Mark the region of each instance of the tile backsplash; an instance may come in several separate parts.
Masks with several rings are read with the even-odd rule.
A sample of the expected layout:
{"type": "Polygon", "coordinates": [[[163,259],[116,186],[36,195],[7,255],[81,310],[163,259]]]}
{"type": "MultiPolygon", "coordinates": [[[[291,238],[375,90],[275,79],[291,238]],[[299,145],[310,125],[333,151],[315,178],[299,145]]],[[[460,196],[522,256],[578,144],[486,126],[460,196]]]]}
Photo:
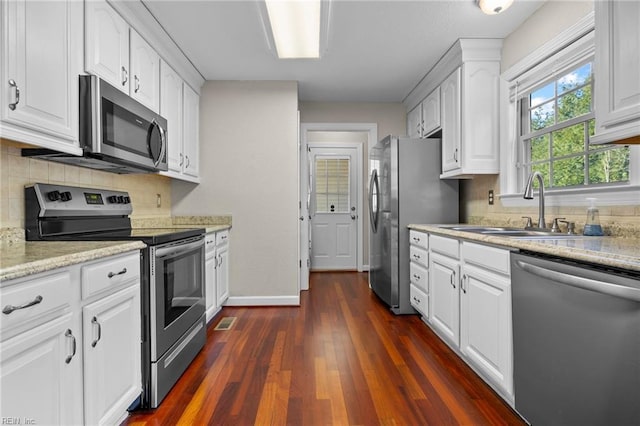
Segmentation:
{"type": "Polygon", "coordinates": [[[24,228],[24,186],[35,183],[50,183],[97,188],[127,191],[131,194],[133,209],[132,218],[155,217],[167,217],[171,215],[171,186],[169,178],[153,174],[135,174],[121,175],[41,160],[26,158],[21,156],[21,148],[29,146],[0,138],[0,228],[24,228]],[[160,195],[161,205],[157,205],[158,194],[160,195]]]}
{"type": "MultiPolygon", "coordinates": [[[[496,195],[494,206],[487,203],[488,190],[493,189],[495,194],[499,194],[499,178],[496,174],[488,176],[477,176],[473,179],[461,182],[461,220],[467,223],[523,227],[526,221],[521,216],[531,216],[535,222],[537,218],[537,196],[535,207],[504,207],[496,195]]],[[[640,237],[640,200],[633,205],[611,206],[599,206],[600,220],[606,235],[612,235],[624,237],[640,237]]],[[[564,217],[568,220],[575,222],[577,231],[581,234],[586,218],[586,207],[546,206],[545,218],[550,222],[554,217],[564,217]]]]}

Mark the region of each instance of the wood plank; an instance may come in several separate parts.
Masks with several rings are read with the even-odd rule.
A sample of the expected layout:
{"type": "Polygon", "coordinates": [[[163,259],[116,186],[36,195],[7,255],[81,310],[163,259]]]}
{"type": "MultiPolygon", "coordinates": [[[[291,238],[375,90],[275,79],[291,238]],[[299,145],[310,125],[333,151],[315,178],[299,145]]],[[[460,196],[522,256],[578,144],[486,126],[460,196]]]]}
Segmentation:
{"type": "Polygon", "coordinates": [[[524,425],[516,413],[505,403],[415,315],[396,316],[369,290],[367,273],[324,272],[311,274],[310,290],[301,293],[301,307],[224,307],[220,316],[237,316],[234,327],[227,331],[214,331],[215,320],[208,328],[206,345],[158,409],[131,413],[123,424],[131,425],[218,424],[248,425],[252,424],[289,425],[345,424],[356,425],[433,425],[454,424],[477,425],[524,425]]]}

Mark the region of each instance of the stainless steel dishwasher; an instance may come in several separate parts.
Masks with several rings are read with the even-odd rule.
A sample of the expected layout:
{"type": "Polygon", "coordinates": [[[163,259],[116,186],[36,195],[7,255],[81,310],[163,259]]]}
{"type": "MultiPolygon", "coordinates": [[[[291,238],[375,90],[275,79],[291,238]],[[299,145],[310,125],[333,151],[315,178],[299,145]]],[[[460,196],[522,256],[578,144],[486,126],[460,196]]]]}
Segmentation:
{"type": "Polygon", "coordinates": [[[525,253],[511,253],[515,410],[532,425],[640,425],[640,273],[630,273],[525,253]]]}

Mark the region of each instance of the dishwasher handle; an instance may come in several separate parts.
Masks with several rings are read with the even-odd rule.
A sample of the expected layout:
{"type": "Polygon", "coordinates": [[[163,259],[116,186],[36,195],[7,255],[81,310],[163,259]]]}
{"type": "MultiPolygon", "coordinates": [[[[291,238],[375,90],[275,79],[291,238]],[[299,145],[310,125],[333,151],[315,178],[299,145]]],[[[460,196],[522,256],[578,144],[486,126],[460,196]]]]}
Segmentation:
{"type": "Polygon", "coordinates": [[[575,287],[593,291],[608,295],[633,301],[640,302],[640,289],[613,284],[606,282],[568,274],[533,265],[517,259],[516,265],[525,271],[537,276],[557,282],[575,287]]]}

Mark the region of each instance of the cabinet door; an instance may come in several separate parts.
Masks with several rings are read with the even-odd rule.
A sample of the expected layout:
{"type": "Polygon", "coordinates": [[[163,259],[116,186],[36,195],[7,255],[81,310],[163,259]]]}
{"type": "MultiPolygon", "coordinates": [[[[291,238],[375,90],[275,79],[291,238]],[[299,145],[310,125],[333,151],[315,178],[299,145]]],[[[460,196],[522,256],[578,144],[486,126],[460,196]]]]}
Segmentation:
{"type": "Polygon", "coordinates": [[[430,253],[429,272],[430,283],[429,288],[429,299],[430,307],[429,312],[431,325],[438,330],[447,343],[457,348],[459,344],[459,292],[458,288],[459,274],[459,266],[458,261],[440,255],[434,252],[430,253]]]}
{"type": "Polygon", "coordinates": [[[422,107],[420,103],[418,106],[417,106],[407,114],[407,135],[411,138],[420,138],[422,135],[422,107]]]}
{"type": "Polygon", "coordinates": [[[205,289],[206,311],[206,322],[210,321],[217,309],[217,302],[218,298],[216,282],[216,274],[217,276],[216,265],[217,259],[215,255],[207,258],[205,262],[205,289]]]}
{"type": "Polygon", "coordinates": [[[461,125],[460,83],[461,79],[461,71],[458,67],[441,85],[441,116],[442,138],[442,171],[444,172],[460,168],[461,125]]]}
{"type": "Polygon", "coordinates": [[[596,115],[598,127],[608,127],[628,121],[640,119],[640,57],[638,53],[640,49],[640,2],[634,1],[599,1],[595,3],[596,23],[596,68],[595,73],[596,79],[596,115]]]}
{"type": "MultiPolygon", "coordinates": [[[[37,2],[25,0],[12,0],[1,3],[3,17],[2,80],[2,120],[25,129],[31,129],[57,138],[57,142],[47,147],[63,151],[78,147],[78,75],[81,71],[81,56],[82,36],[81,31],[82,3],[73,1],[37,2]]],[[[24,135],[6,134],[3,130],[3,135],[30,142],[24,135]]]]}
{"type": "Polygon", "coordinates": [[[182,143],[183,133],[183,124],[182,126],[183,114],[182,89],[183,85],[182,79],[178,75],[166,62],[161,61],[161,78],[160,85],[161,89],[160,106],[160,115],[167,119],[168,147],[168,167],[170,171],[181,172],[183,163],[182,143]]]}
{"type": "Polygon", "coordinates": [[[422,102],[422,135],[425,137],[437,130],[441,125],[440,87],[438,87],[422,102]]]}
{"type": "Polygon", "coordinates": [[[199,97],[197,93],[191,89],[188,85],[183,84],[183,103],[184,107],[183,114],[183,121],[184,125],[183,136],[183,148],[184,158],[183,173],[195,177],[199,177],[199,97]]]}
{"type": "Polygon", "coordinates": [[[139,283],[84,307],[82,312],[83,322],[84,380],[85,424],[113,424],[123,416],[129,406],[141,393],[141,335],[140,290],[139,283]]]}
{"type": "Polygon", "coordinates": [[[130,93],[132,97],[156,113],[159,112],[160,70],[160,60],[159,56],[156,52],[138,33],[131,29],[130,32],[130,46],[131,82],[130,93]]]}
{"type": "Polygon", "coordinates": [[[0,348],[0,394],[3,419],[20,419],[26,424],[27,418],[31,424],[82,424],[82,405],[80,393],[73,393],[77,377],[83,373],[80,358],[73,354],[81,348],[74,349],[77,332],[72,332],[72,314],[69,313],[3,342],[0,348]]]}
{"type": "Polygon", "coordinates": [[[229,271],[228,267],[229,263],[229,245],[227,244],[217,248],[218,265],[216,271],[217,299],[218,306],[222,306],[229,297],[229,271]]]}
{"type": "Polygon", "coordinates": [[[509,395],[513,393],[512,361],[511,300],[510,281],[507,277],[492,273],[470,265],[464,265],[463,270],[461,301],[460,347],[462,352],[473,365],[482,372],[484,376],[494,384],[498,386],[509,395]]]}
{"type": "Polygon", "coordinates": [[[85,67],[87,72],[97,75],[115,87],[128,94],[130,81],[129,68],[129,26],[121,16],[103,0],[93,0],[85,2],[85,67]]]}

